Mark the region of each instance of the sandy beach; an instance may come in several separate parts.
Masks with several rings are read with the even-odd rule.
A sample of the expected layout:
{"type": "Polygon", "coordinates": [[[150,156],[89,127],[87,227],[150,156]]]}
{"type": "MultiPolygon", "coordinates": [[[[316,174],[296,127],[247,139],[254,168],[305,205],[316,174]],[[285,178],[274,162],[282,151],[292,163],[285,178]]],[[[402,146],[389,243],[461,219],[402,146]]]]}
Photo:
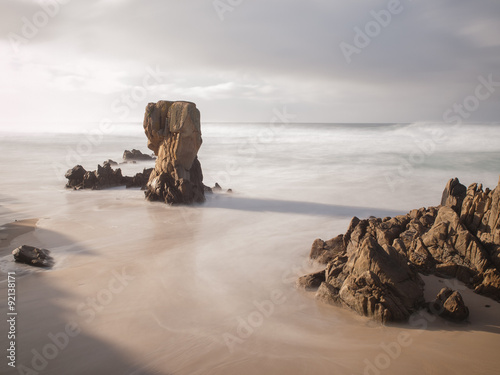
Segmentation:
{"type": "MultiPolygon", "coordinates": [[[[17,369],[2,368],[2,373],[14,374],[28,367],[39,373],[56,374],[273,374],[278,373],[301,374],[445,374],[495,374],[500,363],[496,351],[500,344],[500,305],[492,300],[474,294],[456,281],[425,277],[427,297],[431,298],[443,285],[450,284],[461,292],[471,311],[470,323],[456,325],[423,313],[410,325],[382,326],[344,309],[324,305],[315,301],[311,293],[297,291],[294,286],[296,277],[312,269],[306,260],[307,250],[325,219],[313,216],[300,221],[301,231],[286,231],[301,215],[278,212],[257,212],[224,208],[239,196],[215,195],[208,199],[205,207],[171,207],[143,202],[142,192],[122,189],[99,192],[64,192],[72,211],[39,220],[30,220],[3,226],[13,246],[26,242],[53,250],[57,265],[51,270],[27,270],[28,266],[9,264],[19,275],[17,282],[17,369]]],[[[6,295],[6,282],[1,282],[0,293],[6,295]]],[[[346,218],[336,222],[339,227],[348,222],[346,218]]]]}
{"type": "MultiPolygon", "coordinates": [[[[205,126],[200,158],[207,186],[218,182],[234,192],[208,195],[205,204],[190,206],[170,206],[157,202],[146,202],[142,190],[119,188],[97,191],[64,189],[65,180],[50,167],[54,160],[63,160],[67,148],[78,144],[79,136],[40,136],[35,143],[15,135],[2,140],[4,175],[0,197],[0,210],[2,247],[0,295],[7,297],[7,272],[16,272],[16,369],[9,367],[7,357],[0,364],[2,374],[250,374],[446,374],[496,374],[500,361],[496,353],[500,344],[498,303],[474,294],[456,282],[426,278],[428,299],[447,283],[461,292],[471,312],[468,324],[456,325],[425,314],[411,324],[382,326],[345,309],[322,304],[314,299],[314,294],[295,289],[296,278],[320,268],[307,259],[314,238],[327,239],[345,231],[352,217],[395,216],[420,206],[436,205],[449,175],[460,175],[464,183],[473,182],[479,174],[486,186],[495,186],[498,179],[495,164],[486,164],[478,174],[461,169],[460,164],[437,152],[428,162],[442,169],[419,169],[391,192],[379,164],[389,145],[403,154],[422,127],[355,128],[316,126],[291,126],[290,131],[260,146],[254,158],[238,153],[240,139],[248,139],[264,125],[240,125],[235,132],[225,124],[205,126]],[[52,269],[39,269],[15,263],[10,251],[23,244],[49,249],[56,263],[52,269]],[[350,137],[363,138],[377,147],[351,149],[344,141],[350,137]],[[239,174],[227,174],[226,164],[228,159],[240,168],[239,174]],[[399,145],[387,140],[387,132],[399,139],[399,145]],[[29,179],[20,166],[31,166],[29,179]],[[315,151],[311,156],[300,151],[305,148],[315,151]],[[43,156],[33,160],[33,151],[43,156]],[[342,158],[342,163],[325,162],[342,158]],[[323,161],[311,168],[311,161],[323,161]]],[[[118,161],[124,150],[146,143],[142,133],[132,136],[114,136],[96,147],[83,166],[90,169],[109,157],[118,161]]],[[[474,148],[460,160],[495,157],[495,144],[482,143],[473,128],[467,133],[467,145],[490,151],[480,155],[474,148]]],[[[122,165],[124,173],[130,175],[153,165],[153,161],[122,165]]],[[[446,152],[463,148],[464,137],[448,142],[446,152]]],[[[0,313],[6,317],[6,304],[1,305],[0,313]]],[[[3,343],[8,339],[3,328],[3,343]]]]}

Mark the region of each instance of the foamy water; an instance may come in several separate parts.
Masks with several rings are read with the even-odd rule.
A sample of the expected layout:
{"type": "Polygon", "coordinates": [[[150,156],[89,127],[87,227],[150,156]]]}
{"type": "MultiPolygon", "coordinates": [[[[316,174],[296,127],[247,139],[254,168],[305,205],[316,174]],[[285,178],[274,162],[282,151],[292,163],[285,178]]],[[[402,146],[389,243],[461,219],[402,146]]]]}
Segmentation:
{"type": "MultiPolygon", "coordinates": [[[[33,217],[41,218],[36,231],[15,240],[20,244],[29,240],[52,250],[57,266],[51,271],[35,272],[19,281],[18,363],[32,367],[33,350],[41,352],[52,342],[49,335],[64,331],[68,323],[76,324],[81,331],[41,370],[42,374],[332,374],[359,374],[381,354],[381,342],[393,342],[404,328],[381,327],[342,309],[316,303],[311,295],[294,289],[295,278],[316,268],[306,261],[314,238],[327,239],[344,232],[352,216],[394,216],[419,207],[439,204],[441,193],[449,177],[458,177],[465,185],[479,181],[492,188],[498,183],[500,154],[498,125],[463,125],[458,128],[434,124],[388,125],[350,125],[294,124],[276,128],[266,124],[202,124],[203,144],[199,154],[207,186],[217,182],[234,193],[209,195],[205,204],[192,207],[173,207],[145,201],[141,190],[119,188],[102,191],[73,191],[64,189],[65,181],[60,172],[78,163],[89,169],[110,158],[119,162],[124,149],[138,148],[147,152],[146,141],[139,124],[136,129],[124,128],[97,138],[76,134],[0,135],[2,177],[0,181],[0,224],[33,217]]],[[[475,372],[466,354],[474,352],[488,368],[498,364],[490,351],[500,346],[498,335],[467,330],[446,329],[438,334],[432,330],[412,332],[413,343],[391,362],[383,373],[400,374],[444,373],[450,369],[475,372]],[[481,340],[479,348],[470,348],[471,340],[481,340]]],[[[122,164],[124,174],[133,174],[154,163],[122,164]]],[[[4,270],[26,270],[6,256],[1,261],[4,270]]]]}

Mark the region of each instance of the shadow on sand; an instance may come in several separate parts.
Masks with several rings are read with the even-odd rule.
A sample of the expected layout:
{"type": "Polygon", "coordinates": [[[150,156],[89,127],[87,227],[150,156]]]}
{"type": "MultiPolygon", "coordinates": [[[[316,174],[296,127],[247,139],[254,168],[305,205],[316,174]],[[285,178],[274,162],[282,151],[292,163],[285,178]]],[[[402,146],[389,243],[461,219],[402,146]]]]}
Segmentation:
{"type": "Polygon", "coordinates": [[[403,214],[407,212],[369,207],[362,207],[338,205],[326,204],[311,202],[256,198],[250,198],[231,195],[214,194],[207,196],[207,200],[204,206],[213,208],[217,208],[258,212],[268,212],[298,214],[306,215],[332,217],[342,217],[349,218],[356,216],[363,218],[371,216],[382,217],[390,216],[391,217],[403,214]]]}

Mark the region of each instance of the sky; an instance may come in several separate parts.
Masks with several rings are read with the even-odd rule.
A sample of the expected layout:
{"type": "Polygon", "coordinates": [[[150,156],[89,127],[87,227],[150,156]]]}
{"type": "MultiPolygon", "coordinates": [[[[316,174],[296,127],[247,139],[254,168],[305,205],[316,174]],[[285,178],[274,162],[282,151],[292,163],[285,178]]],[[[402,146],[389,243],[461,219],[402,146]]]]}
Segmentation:
{"type": "Polygon", "coordinates": [[[329,123],[451,121],[457,115],[467,122],[500,122],[500,0],[389,0],[385,1],[307,0],[0,0],[0,129],[24,126],[41,130],[107,120],[122,122],[142,122],[145,104],[162,100],[185,100],[195,102],[205,122],[270,122],[276,109],[288,112],[295,122],[325,122],[329,123]]]}

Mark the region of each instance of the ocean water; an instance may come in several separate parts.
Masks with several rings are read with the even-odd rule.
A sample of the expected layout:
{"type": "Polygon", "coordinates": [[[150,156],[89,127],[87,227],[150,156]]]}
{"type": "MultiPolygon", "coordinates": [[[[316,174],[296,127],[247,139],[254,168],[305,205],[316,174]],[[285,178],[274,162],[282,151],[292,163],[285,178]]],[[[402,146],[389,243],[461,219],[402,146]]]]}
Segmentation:
{"type": "MultiPolygon", "coordinates": [[[[498,181],[500,153],[500,124],[480,124],[453,126],[445,124],[420,123],[414,124],[285,124],[281,125],[255,124],[208,123],[203,125],[203,144],[199,152],[206,184],[212,186],[216,182],[235,191],[238,198],[253,198],[352,206],[357,208],[366,207],[367,212],[379,206],[405,210],[415,206],[438,204],[440,192],[449,178],[458,176],[464,184],[481,181],[485,186],[495,187],[498,181]]],[[[96,131],[83,134],[66,133],[54,134],[30,134],[0,133],[1,159],[2,171],[1,194],[19,196],[46,191],[49,199],[68,192],[63,190],[65,171],[78,163],[89,169],[95,169],[97,164],[109,159],[120,161],[125,149],[137,148],[147,153],[146,140],[140,124],[118,124],[106,132],[100,132],[96,124],[96,131]]],[[[139,163],[120,165],[124,174],[133,174],[152,164],[139,163]]]]}
{"type": "MultiPolygon", "coordinates": [[[[9,254],[0,257],[0,270],[31,274],[19,281],[19,305],[25,317],[19,327],[18,362],[32,366],[33,350],[41,352],[51,340],[49,334],[62,331],[67,323],[76,323],[82,330],[55,358],[49,360],[41,373],[64,374],[112,373],[143,374],[234,374],[281,373],[298,374],[363,373],[366,363],[379,355],[381,341],[395,340],[399,328],[381,327],[340,308],[319,305],[311,294],[297,291],[293,286],[297,277],[318,268],[306,260],[314,238],[328,239],[345,231],[352,217],[394,216],[418,207],[438,205],[444,185],[455,176],[466,185],[477,181],[492,189],[497,185],[500,172],[500,124],[452,125],[428,123],[404,124],[259,124],[203,123],[203,144],[199,152],[206,185],[221,184],[224,192],[207,196],[205,204],[189,207],[174,207],[145,201],[142,190],[118,188],[101,191],[74,191],[65,189],[64,172],[78,163],[91,170],[108,158],[120,162],[124,150],[135,148],[147,153],[147,141],[140,125],[118,124],[104,133],[97,128],[89,133],[28,134],[0,133],[0,225],[27,218],[40,218],[36,232],[17,239],[15,245],[30,240],[51,250],[57,262],[52,271],[34,271],[13,262],[9,254]],[[119,292],[108,292],[117,272],[132,275],[119,292]]],[[[436,374],[449,368],[443,359],[457,354],[446,347],[446,340],[457,335],[452,329],[438,338],[424,334],[383,373],[422,374],[430,368],[421,362],[431,337],[436,351],[428,358],[436,374]]],[[[124,174],[133,174],[153,165],[153,161],[120,165],[124,174]]],[[[457,356],[455,367],[473,371],[465,357],[457,356]]],[[[462,332],[457,342],[469,342],[474,332],[462,332]]]]}

